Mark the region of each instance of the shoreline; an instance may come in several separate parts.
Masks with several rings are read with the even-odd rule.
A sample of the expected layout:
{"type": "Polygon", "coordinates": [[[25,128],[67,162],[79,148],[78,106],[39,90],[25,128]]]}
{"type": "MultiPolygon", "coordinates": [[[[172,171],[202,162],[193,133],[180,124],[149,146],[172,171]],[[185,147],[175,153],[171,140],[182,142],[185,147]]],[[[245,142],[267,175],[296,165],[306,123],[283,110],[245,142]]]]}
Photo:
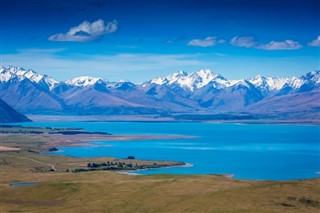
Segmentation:
{"type": "Polygon", "coordinates": [[[21,149],[20,148],[16,148],[5,146],[0,145],[0,151],[20,151],[21,149]]]}
{"type": "Polygon", "coordinates": [[[237,124],[235,123],[248,124],[268,124],[301,125],[305,125],[320,126],[320,120],[310,120],[288,119],[289,120],[280,119],[227,119],[176,119],[173,117],[158,117],[155,115],[121,115],[117,116],[107,115],[102,116],[92,115],[84,115],[80,116],[72,115],[44,115],[28,114],[27,116],[34,122],[139,122],[146,123],[150,122],[173,123],[180,123],[184,122],[189,123],[232,123],[237,124]]]}
{"type": "MultiPolygon", "coordinates": [[[[34,150],[39,152],[49,151],[50,148],[57,147],[61,147],[84,146],[95,146],[92,143],[100,141],[121,141],[123,142],[137,140],[166,140],[187,139],[191,139],[198,138],[198,136],[171,135],[113,135],[91,134],[64,135],[60,134],[35,134],[5,133],[1,133],[2,137],[18,136],[19,137],[27,137],[39,140],[39,138],[47,141],[46,144],[42,145],[39,150],[34,150]]],[[[7,144],[6,147],[10,148],[7,144]]]]}
{"type": "MultiPolygon", "coordinates": [[[[73,135],[53,134],[30,134],[10,133],[1,134],[3,137],[8,136],[18,136],[22,138],[28,138],[32,141],[38,141],[42,139],[45,143],[36,149],[32,148],[28,149],[24,147],[21,147],[20,151],[29,151],[27,152],[36,151],[40,151],[40,155],[41,154],[49,154],[47,153],[41,153],[41,151],[48,152],[48,148],[53,147],[57,147],[90,146],[96,146],[94,142],[103,140],[107,142],[108,141],[121,141],[126,142],[124,141],[139,140],[150,140],[165,139],[169,140],[182,138],[189,139],[196,138],[196,136],[171,135],[122,135],[86,134],[82,135],[82,134],[73,135]]],[[[183,162],[186,165],[173,165],[158,167],[159,168],[164,168],[183,167],[194,166],[183,162]]],[[[129,171],[118,171],[126,174],[129,173],[133,173],[138,170],[133,170],[129,171]]],[[[221,175],[232,178],[229,174],[213,174],[216,175],[221,175]]],[[[8,143],[4,143],[3,145],[9,148],[8,143]]],[[[319,175],[320,171],[316,171],[315,174],[319,175]]],[[[113,158],[115,157],[109,156],[103,156],[113,158]]],[[[158,169],[156,168],[148,168],[151,169],[158,169]]],[[[311,177],[314,178],[320,178],[318,177],[311,177]]]]}
{"type": "MultiPolygon", "coordinates": [[[[148,168],[144,169],[132,170],[132,172],[123,170],[124,171],[118,171],[116,172],[120,174],[133,175],[147,175],[149,174],[140,174],[136,172],[150,170],[154,169],[171,168],[178,168],[189,167],[193,167],[194,165],[190,163],[181,162],[185,164],[181,165],[163,166],[162,167],[156,168],[148,168]]],[[[151,174],[149,175],[154,175],[155,174],[151,174]]]]}

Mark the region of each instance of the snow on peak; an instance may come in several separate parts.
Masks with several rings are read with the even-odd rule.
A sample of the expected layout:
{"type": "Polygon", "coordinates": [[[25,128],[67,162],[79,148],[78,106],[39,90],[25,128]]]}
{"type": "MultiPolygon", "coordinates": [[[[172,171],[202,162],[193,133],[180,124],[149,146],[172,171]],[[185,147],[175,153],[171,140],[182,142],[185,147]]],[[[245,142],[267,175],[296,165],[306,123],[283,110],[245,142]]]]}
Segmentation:
{"type": "Polygon", "coordinates": [[[252,78],[250,78],[251,82],[252,83],[254,83],[258,85],[264,84],[263,83],[266,79],[266,78],[259,74],[258,75],[252,78]]]}
{"type": "Polygon", "coordinates": [[[156,84],[161,85],[166,84],[170,85],[178,80],[178,79],[186,77],[189,74],[186,72],[181,70],[181,71],[174,72],[174,73],[165,77],[157,77],[151,80],[150,82],[156,84]]]}
{"type": "Polygon", "coordinates": [[[219,76],[211,71],[212,70],[206,69],[202,69],[200,70],[199,70],[193,74],[200,76],[198,77],[200,77],[204,79],[207,78],[205,79],[213,78],[217,76],[219,76]]]}
{"type": "Polygon", "coordinates": [[[316,71],[316,70],[308,73],[299,77],[291,77],[287,84],[289,86],[293,88],[294,89],[299,89],[302,85],[311,83],[311,81],[313,85],[314,84],[319,85],[320,83],[320,71],[316,71]]]}
{"type": "Polygon", "coordinates": [[[290,81],[290,78],[272,77],[267,77],[267,78],[260,75],[255,76],[257,77],[246,79],[257,88],[261,89],[262,91],[267,92],[271,90],[279,90],[286,84],[290,81]]]}
{"type": "Polygon", "coordinates": [[[126,88],[132,88],[136,85],[131,82],[127,80],[118,80],[120,81],[112,82],[108,82],[107,87],[109,89],[118,89],[123,87],[126,88]]]}
{"type": "Polygon", "coordinates": [[[79,77],[78,77],[65,81],[66,84],[73,85],[78,87],[82,87],[91,86],[97,83],[102,83],[107,82],[101,78],[97,78],[88,76],[81,76],[79,77]]]}
{"type": "Polygon", "coordinates": [[[0,70],[0,82],[7,82],[10,80],[15,78],[21,81],[25,79],[28,79],[33,82],[39,84],[41,84],[46,87],[50,90],[57,84],[59,83],[58,81],[46,75],[42,75],[30,69],[26,70],[20,67],[10,66],[6,66],[8,67],[2,67],[0,70]]]}
{"type": "Polygon", "coordinates": [[[290,78],[276,77],[268,77],[267,79],[266,77],[266,82],[268,86],[271,90],[279,90],[283,88],[283,86],[287,84],[290,80],[290,78]]]}
{"type": "Polygon", "coordinates": [[[301,77],[305,79],[307,80],[311,80],[315,82],[316,84],[320,84],[320,70],[315,70],[313,71],[312,71],[308,73],[304,76],[301,77]]]}
{"type": "Polygon", "coordinates": [[[168,83],[168,80],[165,78],[161,77],[157,77],[153,79],[149,82],[151,83],[161,85],[168,83]]]}
{"type": "Polygon", "coordinates": [[[249,88],[250,86],[250,84],[251,82],[245,79],[240,79],[242,80],[235,80],[231,81],[230,86],[236,86],[234,87],[243,86],[249,88]]]}
{"type": "MultiPolygon", "coordinates": [[[[318,85],[320,84],[320,71],[318,70],[312,71],[299,77],[292,77],[288,78],[280,77],[265,77],[261,75],[258,75],[252,78],[241,80],[226,80],[223,76],[214,73],[208,69],[201,69],[197,71],[189,73],[181,70],[164,77],[158,77],[141,85],[144,86],[150,83],[168,86],[178,86],[185,89],[185,90],[194,91],[203,87],[208,86],[221,89],[239,84],[243,84],[247,81],[258,89],[265,93],[278,91],[285,87],[290,87],[293,89],[298,89],[303,85],[307,84],[318,85]]],[[[46,75],[42,75],[30,69],[26,70],[20,67],[12,66],[8,66],[0,68],[0,83],[5,83],[13,79],[20,81],[27,79],[49,90],[53,89],[55,85],[59,83],[58,81],[46,75]]],[[[79,87],[83,87],[95,85],[97,83],[104,83],[111,88],[116,88],[125,84],[125,83],[132,84],[130,81],[124,80],[116,82],[110,82],[101,78],[98,78],[86,76],[83,76],[65,81],[66,84],[73,85],[79,87]]]]}
{"type": "Polygon", "coordinates": [[[188,73],[182,70],[175,72],[172,74],[167,77],[173,79],[184,77],[188,75],[188,73]]]}
{"type": "Polygon", "coordinates": [[[181,86],[179,87],[185,88],[191,91],[201,88],[209,84],[210,82],[215,81],[219,84],[217,85],[222,85],[226,86],[227,84],[227,80],[221,76],[214,73],[210,70],[206,69],[208,70],[200,70],[196,72],[188,73],[184,71],[179,71],[165,77],[158,77],[149,81],[152,83],[160,85],[171,85],[175,84],[181,86]]]}
{"type": "Polygon", "coordinates": [[[207,70],[200,70],[196,72],[190,74],[190,76],[194,85],[196,88],[200,88],[205,86],[209,84],[210,82],[214,81],[221,85],[227,86],[226,85],[228,84],[226,79],[220,75],[214,73],[210,70],[206,69],[207,70]]]}

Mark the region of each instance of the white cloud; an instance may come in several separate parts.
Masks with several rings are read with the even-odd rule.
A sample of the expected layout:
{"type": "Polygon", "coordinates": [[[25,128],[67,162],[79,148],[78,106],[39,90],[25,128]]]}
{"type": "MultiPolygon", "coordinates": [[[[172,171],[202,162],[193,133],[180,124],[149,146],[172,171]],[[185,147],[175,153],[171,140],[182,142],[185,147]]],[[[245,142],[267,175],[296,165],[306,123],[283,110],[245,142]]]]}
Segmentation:
{"type": "Polygon", "coordinates": [[[276,41],[272,41],[266,44],[261,44],[258,46],[257,47],[258,49],[269,50],[292,50],[301,49],[303,46],[297,42],[292,40],[287,40],[283,41],[280,41],[282,42],[276,41]]]}
{"type": "Polygon", "coordinates": [[[253,37],[249,36],[235,36],[237,37],[233,37],[230,41],[230,44],[234,46],[250,48],[252,47],[256,47],[257,46],[257,42],[255,41],[253,37]]]}
{"type": "Polygon", "coordinates": [[[254,37],[248,36],[235,36],[237,37],[233,37],[230,41],[230,44],[236,46],[240,47],[253,48],[267,50],[294,50],[302,48],[303,46],[297,42],[292,40],[278,41],[270,41],[269,43],[263,44],[256,41],[255,41],[254,37]]]}
{"type": "Polygon", "coordinates": [[[215,37],[206,37],[206,38],[202,40],[200,39],[194,39],[192,40],[187,43],[188,46],[193,46],[206,47],[213,46],[219,43],[224,43],[225,41],[221,39],[219,40],[215,37]]]}
{"type": "Polygon", "coordinates": [[[116,20],[109,22],[105,23],[104,20],[100,19],[91,23],[89,21],[85,21],[80,24],[77,26],[70,28],[70,30],[66,33],[59,33],[52,35],[48,38],[51,41],[64,41],[81,42],[85,42],[92,41],[96,39],[105,34],[113,33],[113,32],[117,31],[118,27],[118,24],[116,20]]]}
{"type": "Polygon", "coordinates": [[[316,39],[308,43],[309,46],[320,46],[320,34],[316,39]]]}

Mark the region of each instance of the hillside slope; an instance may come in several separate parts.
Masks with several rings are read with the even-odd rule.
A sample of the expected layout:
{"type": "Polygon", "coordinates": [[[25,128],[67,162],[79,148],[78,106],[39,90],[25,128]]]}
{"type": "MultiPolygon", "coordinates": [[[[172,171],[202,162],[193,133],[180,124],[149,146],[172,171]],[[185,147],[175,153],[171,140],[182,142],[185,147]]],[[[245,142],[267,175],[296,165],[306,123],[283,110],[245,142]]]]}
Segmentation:
{"type": "Polygon", "coordinates": [[[31,121],[24,115],[19,113],[10,106],[5,102],[1,99],[0,100],[0,123],[16,122],[20,122],[31,121]]]}

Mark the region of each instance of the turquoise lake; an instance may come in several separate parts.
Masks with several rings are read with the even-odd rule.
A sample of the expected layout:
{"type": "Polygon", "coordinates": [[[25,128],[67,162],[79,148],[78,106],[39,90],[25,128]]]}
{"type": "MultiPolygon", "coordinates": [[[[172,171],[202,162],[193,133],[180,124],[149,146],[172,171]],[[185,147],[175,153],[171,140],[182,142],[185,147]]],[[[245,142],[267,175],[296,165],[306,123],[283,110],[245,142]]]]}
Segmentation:
{"type": "Polygon", "coordinates": [[[136,172],[142,174],[157,174],[161,173],[172,174],[233,174],[236,179],[271,180],[288,180],[320,177],[320,126],[254,124],[197,123],[145,122],[33,122],[21,124],[25,126],[58,127],[75,127],[83,128],[87,131],[100,131],[115,134],[148,134],[183,135],[198,136],[198,138],[188,139],[162,140],[108,141],[93,142],[95,146],[81,147],[57,147],[63,152],[52,152],[51,154],[81,157],[89,157],[112,156],[118,158],[127,158],[127,156],[134,156],[138,159],[155,160],[166,160],[181,161],[192,164],[192,167],[165,168],[147,170],[136,172]]]}
{"type": "Polygon", "coordinates": [[[22,183],[17,183],[9,184],[9,186],[16,187],[30,186],[39,184],[42,182],[20,182],[22,183]]]}

